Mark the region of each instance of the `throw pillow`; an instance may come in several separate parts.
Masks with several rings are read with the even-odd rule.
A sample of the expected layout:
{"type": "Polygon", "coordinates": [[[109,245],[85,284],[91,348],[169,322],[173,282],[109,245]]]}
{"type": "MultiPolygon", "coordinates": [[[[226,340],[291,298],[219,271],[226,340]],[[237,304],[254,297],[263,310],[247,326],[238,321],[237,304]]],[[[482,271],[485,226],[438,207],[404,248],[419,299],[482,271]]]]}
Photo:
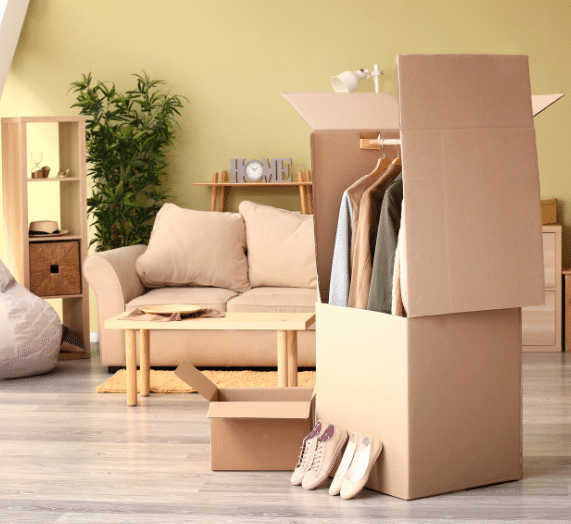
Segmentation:
{"type": "Polygon", "coordinates": [[[244,222],[240,214],[236,213],[205,212],[181,208],[170,202],[162,206],[156,218],[147,249],[136,261],[136,270],[143,284],[148,287],[183,286],[205,286],[225,288],[240,292],[250,289],[248,277],[248,264],[246,256],[246,239],[244,222]]]}
{"type": "Polygon", "coordinates": [[[248,252],[249,278],[252,287],[283,287],[316,288],[317,278],[313,224],[313,216],[300,214],[277,208],[257,204],[244,200],[239,206],[239,211],[245,220],[248,252]]]}

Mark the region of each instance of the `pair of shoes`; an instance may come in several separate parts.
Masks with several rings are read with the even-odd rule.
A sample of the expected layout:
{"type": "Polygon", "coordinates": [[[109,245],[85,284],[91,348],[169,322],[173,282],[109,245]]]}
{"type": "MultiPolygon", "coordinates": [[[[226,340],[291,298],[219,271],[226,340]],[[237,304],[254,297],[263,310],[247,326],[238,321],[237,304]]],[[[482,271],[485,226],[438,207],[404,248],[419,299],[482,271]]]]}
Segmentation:
{"type": "Polygon", "coordinates": [[[310,490],[315,489],[325,481],[334,465],[346,442],[348,436],[346,431],[342,428],[333,424],[325,424],[319,421],[311,432],[303,440],[300,452],[300,456],[298,462],[290,480],[293,485],[297,485],[301,484],[303,488],[310,490]]]}
{"type": "Polygon", "coordinates": [[[340,493],[342,499],[350,499],[360,492],[365,485],[368,479],[373,466],[376,462],[382,450],[382,443],[375,439],[371,439],[368,435],[362,438],[359,434],[353,433],[349,439],[343,457],[334,477],[329,490],[330,495],[336,495],[340,493]]]}

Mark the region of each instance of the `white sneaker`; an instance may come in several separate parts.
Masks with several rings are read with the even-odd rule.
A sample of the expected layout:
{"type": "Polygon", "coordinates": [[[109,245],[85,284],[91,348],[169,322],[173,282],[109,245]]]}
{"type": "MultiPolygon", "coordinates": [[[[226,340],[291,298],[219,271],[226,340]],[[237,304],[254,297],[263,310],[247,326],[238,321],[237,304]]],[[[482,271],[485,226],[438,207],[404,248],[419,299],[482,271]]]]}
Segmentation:
{"type": "Polygon", "coordinates": [[[314,451],[317,438],[322,432],[324,428],[322,422],[318,421],[310,433],[303,439],[301,447],[298,461],[290,480],[292,484],[296,486],[301,484],[305,473],[311,464],[311,460],[314,451]]]}

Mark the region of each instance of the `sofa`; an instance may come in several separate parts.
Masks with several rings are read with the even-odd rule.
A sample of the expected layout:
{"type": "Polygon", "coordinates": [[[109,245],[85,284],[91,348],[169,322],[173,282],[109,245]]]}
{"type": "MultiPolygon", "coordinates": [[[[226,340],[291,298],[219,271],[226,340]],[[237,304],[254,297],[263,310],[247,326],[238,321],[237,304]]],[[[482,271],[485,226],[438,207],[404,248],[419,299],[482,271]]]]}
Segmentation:
{"type": "MultiPolygon", "coordinates": [[[[171,203],[164,204],[157,215],[148,245],[135,245],[92,254],[83,263],[84,274],[96,297],[99,325],[99,343],[101,366],[113,368],[125,366],[125,342],[123,331],[105,329],[106,320],[120,313],[148,306],[172,304],[189,304],[223,312],[314,312],[317,298],[317,276],[312,215],[305,215],[243,200],[237,213],[208,212],[185,209],[171,203]]],[[[274,331],[239,331],[163,330],[151,332],[151,367],[176,367],[184,358],[198,367],[243,367],[248,368],[277,367],[276,335],[274,331]]],[[[298,366],[315,367],[315,325],[310,330],[298,333],[298,366]]]]}

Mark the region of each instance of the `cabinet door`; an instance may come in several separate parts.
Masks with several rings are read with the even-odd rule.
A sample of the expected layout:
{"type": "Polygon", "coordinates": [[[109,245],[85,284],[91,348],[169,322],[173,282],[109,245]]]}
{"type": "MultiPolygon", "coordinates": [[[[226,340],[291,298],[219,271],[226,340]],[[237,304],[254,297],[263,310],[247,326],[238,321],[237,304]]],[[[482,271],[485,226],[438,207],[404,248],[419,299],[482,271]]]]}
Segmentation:
{"type": "Polygon", "coordinates": [[[549,289],[546,293],[546,304],[539,306],[522,307],[522,342],[524,346],[547,346],[556,344],[556,292],[549,289]]]}
{"type": "Polygon", "coordinates": [[[556,233],[549,233],[543,232],[543,239],[544,262],[545,276],[545,287],[548,289],[556,289],[556,233]]]}

